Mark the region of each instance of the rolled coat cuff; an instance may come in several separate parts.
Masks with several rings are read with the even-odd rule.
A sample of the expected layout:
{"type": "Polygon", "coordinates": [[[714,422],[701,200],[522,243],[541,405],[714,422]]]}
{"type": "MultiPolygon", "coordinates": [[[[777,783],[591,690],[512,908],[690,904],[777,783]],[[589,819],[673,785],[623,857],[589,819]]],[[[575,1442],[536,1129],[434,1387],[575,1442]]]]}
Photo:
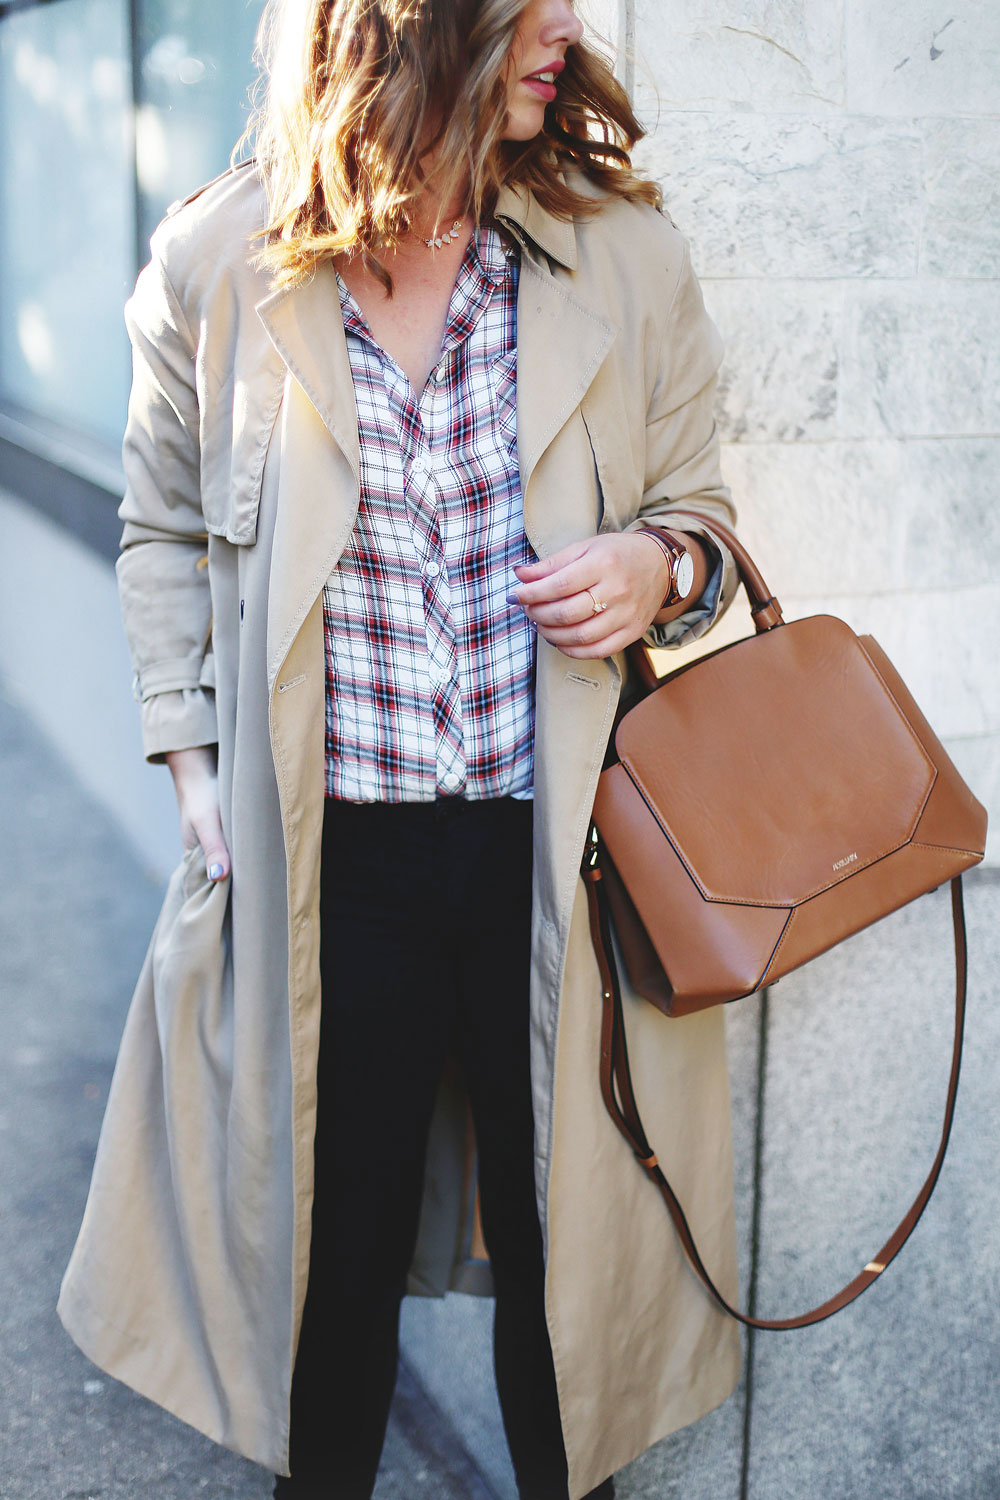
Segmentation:
{"type": "Polygon", "coordinates": [[[141,700],[141,717],[143,752],[148,761],[160,764],[168,751],[180,750],[217,743],[218,736],[215,694],[211,688],[191,687],[153,693],[141,700]]]}

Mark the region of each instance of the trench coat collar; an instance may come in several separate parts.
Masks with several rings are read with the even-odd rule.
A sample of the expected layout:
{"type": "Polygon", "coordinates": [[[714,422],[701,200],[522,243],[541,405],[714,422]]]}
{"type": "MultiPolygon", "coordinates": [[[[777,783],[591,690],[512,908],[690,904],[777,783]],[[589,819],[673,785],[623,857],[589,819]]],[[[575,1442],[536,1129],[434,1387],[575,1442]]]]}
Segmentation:
{"type": "Polygon", "coordinates": [[[494,214],[496,220],[522,232],[517,238],[525,236],[548,256],[570,271],[577,269],[578,259],[576,233],[573,223],[556,217],[543,207],[524,185],[505,185],[500,189],[494,214]]]}

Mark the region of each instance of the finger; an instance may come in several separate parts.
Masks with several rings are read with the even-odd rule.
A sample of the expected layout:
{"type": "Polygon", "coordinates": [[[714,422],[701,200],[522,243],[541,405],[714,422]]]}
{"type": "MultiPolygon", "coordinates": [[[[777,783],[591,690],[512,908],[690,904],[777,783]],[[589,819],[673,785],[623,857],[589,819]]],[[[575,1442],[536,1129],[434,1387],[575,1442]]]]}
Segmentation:
{"type": "Polygon", "coordinates": [[[586,652],[593,652],[598,645],[613,635],[626,630],[630,623],[619,618],[613,618],[609,621],[602,617],[592,617],[579,624],[568,626],[537,626],[539,634],[551,644],[563,649],[569,646],[578,647],[586,652]]]}
{"type": "Polygon", "coordinates": [[[583,555],[589,547],[592,538],[572,543],[556,552],[532,563],[515,565],[513,570],[518,578],[526,582],[546,577],[583,555]]]}
{"type": "Polygon", "coordinates": [[[595,660],[611,656],[626,649],[638,636],[629,628],[622,628],[593,642],[580,644],[551,642],[562,654],[576,660],[595,660]]]}
{"type": "Polygon", "coordinates": [[[582,596],[576,595],[569,600],[532,608],[528,613],[533,623],[563,640],[573,635],[587,643],[604,637],[619,629],[635,625],[638,634],[643,628],[630,601],[625,600],[596,611],[590,592],[585,592],[582,596]]]}
{"type": "Polygon", "coordinates": [[[219,817],[203,816],[194,823],[195,832],[205,860],[206,872],[209,879],[213,881],[223,880],[230,874],[231,862],[219,817]]]}
{"type": "Polygon", "coordinates": [[[587,591],[583,591],[549,602],[525,606],[525,612],[533,623],[540,627],[552,627],[571,628],[577,626],[603,612],[594,610],[594,597],[587,591]]]}
{"type": "Polygon", "coordinates": [[[522,584],[517,591],[517,600],[523,607],[552,602],[561,599],[567,599],[574,595],[589,597],[591,610],[596,600],[606,603],[616,602],[619,597],[619,587],[609,578],[599,578],[594,558],[582,557],[570,561],[556,571],[539,580],[522,584]]]}
{"type": "MultiPolygon", "coordinates": [[[[589,617],[576,624],[548,624],[538,623],[537,628],[540,635],[552,644],[564,650],[567,646],[578,647],[585,651],[592,651],[612,639],[624,641],[625,645],[639,637],[645,629],[645,622],[636,616],[632,609],[618,607],[589,617]]],[[[619,644],[615,649],[622,649],[619,644]]]]}

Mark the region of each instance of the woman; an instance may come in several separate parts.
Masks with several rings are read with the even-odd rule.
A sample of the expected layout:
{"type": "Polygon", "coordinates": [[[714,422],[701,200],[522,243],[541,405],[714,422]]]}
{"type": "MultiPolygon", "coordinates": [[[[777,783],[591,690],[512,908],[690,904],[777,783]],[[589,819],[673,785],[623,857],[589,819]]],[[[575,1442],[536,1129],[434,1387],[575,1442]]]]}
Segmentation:
{"type": "MultiPolygon", "coordinates": [[[[729,568],[690,513],[732,514],[720,477],[711,403],[720,351],[680,239],[627,159],[640,127],[566,0],[287,0],[270,12],[270,75],[253,164],[228,173],[167,217],[127,313],[135,355],[120,581],[149,758],[168,760],[176,784],[186,855],[170,886],[123,1039],[85,1220],[59,1303],[66,1327],[95,1361],[214,1438],[279,1471],[275,1496],[370,1496],[394,1382],[401,1293],[496,1289],[495,1370],[520,1496],[537,1500],[612,1494],[612,1470],[725,1398],[739,1373],[736,1335],[692,1279],[639,1170],[601,1110],[597,1081],[599,989],[578,873],[594,790],[620,694],[624,646],[639,638],[677,644],[706,630],[728,599],[729,568]],[[488,1267],[471,1253],[474,1190],[464,1150],[471,1111],[488,1267]]],[[[670,1022],[637,1005],[631,1018],[639,1095],[724,1288],[735,1280],[725,1056],[718,1012],[670,1022]]]]}

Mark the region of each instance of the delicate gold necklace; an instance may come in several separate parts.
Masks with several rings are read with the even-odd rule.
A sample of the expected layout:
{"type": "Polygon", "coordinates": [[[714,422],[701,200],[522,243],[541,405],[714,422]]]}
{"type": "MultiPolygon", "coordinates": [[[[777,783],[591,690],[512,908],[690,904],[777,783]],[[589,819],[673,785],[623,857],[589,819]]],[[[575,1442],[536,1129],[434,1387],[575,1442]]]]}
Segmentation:
{"type": "Polygon", "coordinates": [[[436,250],[456,239],[460,234],[463,220],[460,218],[455,220],[451,228],[439,236],[428,239],[418,235],[424,245],[431,250],[436,250]]]}

